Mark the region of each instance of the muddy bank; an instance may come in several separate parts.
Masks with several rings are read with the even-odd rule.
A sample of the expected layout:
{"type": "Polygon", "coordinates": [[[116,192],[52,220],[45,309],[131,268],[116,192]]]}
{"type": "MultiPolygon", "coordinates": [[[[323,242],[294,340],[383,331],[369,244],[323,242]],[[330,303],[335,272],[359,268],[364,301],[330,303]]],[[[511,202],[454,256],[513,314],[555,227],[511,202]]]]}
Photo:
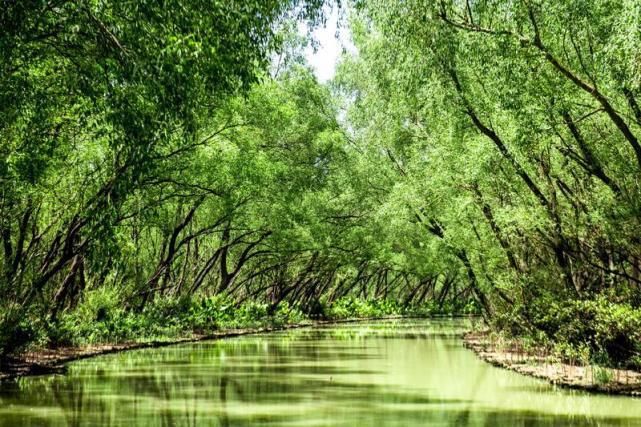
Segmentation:
{"type": "Polygon", "coordinates": [[[56,374],[60,374],[66,371],[66,363],[73,361],[106,354],[135,349],[155,348],[178,344],[235,337],[245,335],[271,332],[297,328],[366,321],[377,320],[389,320],[407,318],[403,316],[390,316],[374,318],[357,318],[334,320],[312,320],[294,324],[268,326],[253,328],[232,329],[216,331],[205,334],[197,334],[166,340],[117,343],[109,343],[78,347],[67,347],[45,348],[23,353],[14,357],[0,368],[0,381],[26,376],[56,374]]]}
{"type": "Polygon", "coordinates": [[[529,353],[515,345],[507,346],[498,346],[491,342],[486,332],[470,332],[463,337],[464,345],[475,353],[481,359],[495,366],[511,370],[526,375],[545,380],[552,384],[563,387],[591,392],[641,397],[641,372],[629,370],[604,368],[589,366],[578,366],[560,362],[547,355],[529,353]],[[603,377],[608,377],[605,381],[603,377]]]}

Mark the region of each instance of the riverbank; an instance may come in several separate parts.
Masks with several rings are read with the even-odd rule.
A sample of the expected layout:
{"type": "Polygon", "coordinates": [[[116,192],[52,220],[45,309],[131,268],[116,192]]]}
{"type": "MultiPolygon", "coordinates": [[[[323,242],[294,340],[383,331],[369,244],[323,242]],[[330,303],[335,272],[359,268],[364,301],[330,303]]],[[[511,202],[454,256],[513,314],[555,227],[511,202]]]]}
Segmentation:
{"type": "Polygon", "coordinates": [[[492,365],[526,375],[544,380],[557,386],[591,392],[641,397],[641,372],[621,369],[615,369],[592,366],[579,366],[561,362],[543,352],[538,353],[526,350],[515,344],[509,344],[498,345],[490,340],[489,333],[476,331],[466,334],[463,338],[464,345],[475,353],[479,358],[492,365]]]}
{"type": "Polygon", "coordinates": [[[11,380],[19,377],[40,375],[61,374],[66,372],[66,364],[73,361],[113,353],[137,349],[166,347],[167,346],[200,341],[221,339],[253,334],[274,332],[283,330],[336,324],[378,320],[390,320],[408,318],[407,316],[383,316],[385,317],[354,318],[327,320],[309,320],[292,324],[274,325],[251,328],[228,329],[202,334],[195,334],[171,339],[98,344],[83,346],[65,346],[53,348],[45,348],[28,351],[14,357],[4,366],[0,368],[0,381],[11,380]]]}

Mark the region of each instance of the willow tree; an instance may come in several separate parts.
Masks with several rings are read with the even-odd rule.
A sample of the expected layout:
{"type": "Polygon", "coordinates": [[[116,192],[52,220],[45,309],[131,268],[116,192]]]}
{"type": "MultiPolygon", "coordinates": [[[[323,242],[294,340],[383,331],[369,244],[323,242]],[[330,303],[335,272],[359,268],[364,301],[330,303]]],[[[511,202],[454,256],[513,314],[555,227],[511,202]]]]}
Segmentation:
{"type": "MultiPolygon", "coordinates": [[[[354,25],[359,56],[345,60],[346,89],[354,101],[352,123],[362,137],[372,141],[402,175],[407,173],[422,197],[411,202],[430,235],[459,260],[450,267],[466,269],[469,285],[477,287],[476,296],[502,324],[524,330],[541,329],[553,337],[564,332],[560,312],[581,312],[594,297],[607,299],[608,310],[635,310],[640,301],[639,206],[639,106],[638,55],[640,7],[636,2],[569,1],[427,2],[417,0],[399,3],[381,1],[355,2],[354,25]]],[[[589,318],[600,317],[593,308],[585,309],[589,318]]],[[[581,331],[585,339],[595,332],[581,331]]],[[[589,329],[599,322],[588,320],[589,329]]]]}
{"type": "Polygon", "coordinates": [[[276,33],[279,22],[293,16],[320,21],[322,1],[249,1],[232,3],[209,0],[190,2],[171,1],[113,2],[37,0],[4,3],[0,12],[0,133],[0,179],[2,183],[0,235],[2,242],[2,279],[0,283],[4,316],[3,329],[12,341],[12,327],[30,308],[49,310],[50,301],[70,289],[75,293],[82,291],[84,272],[89,262],[98,268],[108,262],[116,249],[113,226],[126,217],[123,207],[134,193],[147,185],[163,160],[197,145],[204,119],[229,96],[247,90],[269,66],[272,53],[283,41],[276,33]]]}

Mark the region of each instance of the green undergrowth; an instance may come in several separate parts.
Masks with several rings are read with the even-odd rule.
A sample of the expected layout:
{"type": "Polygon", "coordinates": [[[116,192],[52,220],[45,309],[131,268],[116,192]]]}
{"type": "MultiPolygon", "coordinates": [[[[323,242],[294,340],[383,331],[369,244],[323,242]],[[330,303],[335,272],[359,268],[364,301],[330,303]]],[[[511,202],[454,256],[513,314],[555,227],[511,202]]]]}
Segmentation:
{"type": "Polygon", "coordinates": [[[9,346],[19,349],[68,346],[80,346],[109,343],[160,341],[168,341],[197,334],[206,334],[224,330],[273,326],[301,323],[313,319],[333,320],[395,316],[426,316],[457,313],[464,314],[474,313],[477,309],[473,304],[457,307],[445,304],[441,306],[430,304],[409,307],[388,299],[365,300],[353,297],[344,297],[330,304],[323,300],[319,301],[311,307],[296,307],[282,301],[275,309],[268,304],[250,301],[239,304],[224,296],[172,297],[159,298],[149,303],[141,310],[129,309],[116,291],[105,288],[88,292],[73,310],[66,310],[54,320],[38,316],[37,312],[26,314],[23,319],[12,324],[20,331],[10,335],[22,337],[23,343],[12,342],[9,346]]]}
{"type": "Polygon", "coordinates": [[[563,301],[554,301],[548,298],[539,298],[532,301],[529,307],[516,307],[514,311],[495,318],[494,330],[499,332],[492,338],[517,343],[523,351],[534,352],[543,352],[560,361],[576,365],[590,365],[641,370],[641,310],[626,302],[614,301],[604,295],[591,299],[579,299],[563,301]]]}
{"type": "Polygon", "coordinates": [[[394,300],[386,299],[376,299],[368,300],[352,297],[344,297],[330,305],[326,304],[326,314],[328,318],[334,319],[357,318],[379,317],[390,316],[407,316],[426,317],[438,315],[469,314],[478,314],[478,306],[472,302],[465,304],[452,304],[448,303],[440,305],[430,302],[417,305],[406,306],[394,300]]]}
{"type": "Polygon", "coordinates": [[[123,309],[120,301],[106,293],[91,294],[74,310],[64,314],[59,320],[49,325],[40,344],[52,346],[61,345],[82,345],[111,342],[160,340],[169,340],[196,334],[205,334],[223,330],[285,325],[302,322],[306,318],[301,311],[284,302],[271,314],[267,304],[252,302],[237,304],[222,296],[190,298],[186,297],[158,299],[149,304],[141,311],[123,309]]]}

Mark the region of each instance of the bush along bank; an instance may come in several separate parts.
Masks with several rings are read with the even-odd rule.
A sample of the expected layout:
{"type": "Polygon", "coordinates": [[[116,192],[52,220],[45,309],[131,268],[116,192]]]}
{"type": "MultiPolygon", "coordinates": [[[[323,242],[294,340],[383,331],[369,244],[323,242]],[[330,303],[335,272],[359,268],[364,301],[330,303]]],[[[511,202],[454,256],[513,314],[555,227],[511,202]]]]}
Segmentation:
{"type": "Polygon", "coordinates": [[[625,303],[616,303],[604,297],[599,297],[593,300],[573,300],[562,302],[549,302],[546,309],[540,307],[541,301],[535,301],[533,305],[539,307],[525,323],[523,311],[515,310],[512,319],[497,317],[489,328],[472,331],[465,338],[465,345],[491,364],[543,379],[555,384],[572,388],[608,393],[641,396],[641,311],[625,303]],[[515,323],[514,318],[522,319],[515,323]]]}

